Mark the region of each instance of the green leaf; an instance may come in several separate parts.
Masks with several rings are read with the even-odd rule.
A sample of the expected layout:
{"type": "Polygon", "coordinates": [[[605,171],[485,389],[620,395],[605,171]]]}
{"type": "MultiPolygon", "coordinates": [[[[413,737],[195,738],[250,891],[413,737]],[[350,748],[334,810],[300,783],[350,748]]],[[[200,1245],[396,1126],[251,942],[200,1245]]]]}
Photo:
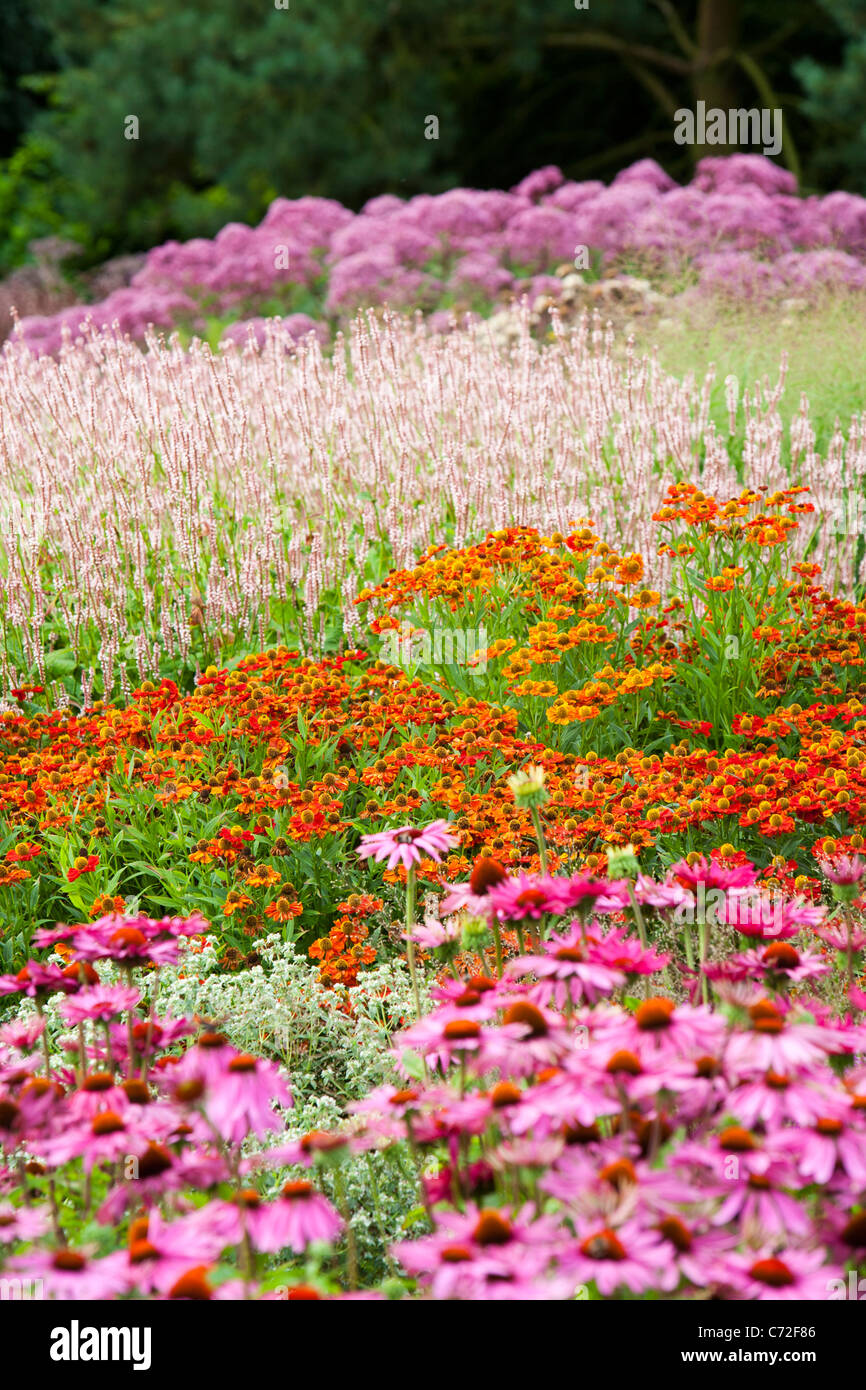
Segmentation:
{"type": "Polygon", "coordinates": [[[415,1080],[420,1081],[424,1081],[424,1067],[422,1059],[416,1054],[409,1050],[404,1050],[401,1056],[401,1062],[403,1067],[407,1074],[415,1080]]]}
{"type": "Polygon", "coordinates": [[[63,677],[72,675],[76,668],[77,662],[74,652],[68,648],[51,651],[46,655],[45,662],[46,678],[50,680],[62,679],[63,677]]]}
{"type": "Polygon", "coordinates": [[[423,1206],[416,1206],[408,1211],[405,1215],[401,1224],[402,1229],[409,1230],[423,1222],[427,1219],[427,1214],[423,1206]]]}

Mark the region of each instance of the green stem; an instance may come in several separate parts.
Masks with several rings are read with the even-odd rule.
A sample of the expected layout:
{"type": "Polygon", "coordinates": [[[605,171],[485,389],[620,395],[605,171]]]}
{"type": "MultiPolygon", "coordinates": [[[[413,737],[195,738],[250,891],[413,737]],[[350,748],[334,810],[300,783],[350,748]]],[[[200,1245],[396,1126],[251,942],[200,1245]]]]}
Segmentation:
{"type": "Polygon", "coordinates": [[[709,939],[709,924],[705,921],[701,921],[698,926],[699,948],[701,971],[701,984],[702,1002],[706,1005],[709,1001],[707,977],[703,969],[707,958],[709,939]]]}
{"type": "Polygon", "coordinates": [[[347,1264],[348,1282],[350,1290],[356,1290],[358,1286],[358,1266],[355,1236],[351,1223],[351,1215],[348,1204],[345,1187],[341,1171],[338,1167],[334,1172],[335,1192],[338,1201],[338,1205],[345,1225],[347,1244],[347,1264]]]}
{"type": "Polygon", "coordinates": [[[374,1212],[379,1234],[382,1244],[384,1257],[391,1277],[397,1277],[397,1269],[390,1254],[387,1235],[382,1214],[378,1185],[371,1155],[368,1151],[365,1156],[369,1173],[374,1212]]]}
{"type": "Polygon", "coordinates": [[[408,870],[407,879],[406,914],[407,957],[412,985],[416,1014],[416,1020],[421,1018],[421,1005],[417,974],[415,954],[415,944],[411,936],[414,926],[416,891],[416,879],[414,865],[408,870]]]}
{"type": "Polygon", "coordinates": [[[648,940],[645,922],[641,910],[634,893],[633,886],[629,880],[628,887],[628,892],[631,906],[641,943],[644,949],[648,949],[648,940]]]}
{"type": "Polygon", "coordinates": [[[37,997],[36,1002],[36,1006],[38,1014],[43,1023],[43,1029],[41,1037],[42,1047],[46,1070],[46,1076],[50,1081],[52,1073],[51,1069],[50,1046],[49,1048],[47,1024],[45,1024],[44,1011],[41,1001],[37,997]]]}
{"type": "Polygon", "coordinates": [[[546,875],[549,873],[547,850],[546,843],[541,822],[539,811],[537,806],[531,806],[530,812],[536,836],[542,873],[546,875]]]}
{"type": "Polygon", "coordinates": [[[498,978],[502,979],[503,971],[503,959],[500,924],[494,912],[492,916],[492,929],[494,938],[495,950],[496,969],[498,978]]]}

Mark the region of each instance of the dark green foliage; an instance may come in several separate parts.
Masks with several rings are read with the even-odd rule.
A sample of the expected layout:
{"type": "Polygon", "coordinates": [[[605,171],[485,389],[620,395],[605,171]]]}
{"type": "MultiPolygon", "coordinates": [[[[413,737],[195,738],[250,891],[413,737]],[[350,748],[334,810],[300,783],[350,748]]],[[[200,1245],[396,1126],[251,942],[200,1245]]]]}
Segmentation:
{"type": "Polygon", "coordinates": [[[464,6],[441,0],[288,0],[286,9],[258,0],[41,0],[38,23],[27,19],[23,0],[7,0],[22,35],[4,59],[10,73],[0,95],[0,143],[25,133],[13,166],[0,166],[0,270],[20,260],[29,237],[57,230],[84,240],[90,263],[111,253],[146,248],[171,236],[211,235],[229,220],[257,221],[274,195],[327,194],[355,207],[377,192],[437,191],[455,184],[506,188],[542,163],[558,163],[570,177],[608,177],[635,158],[651,154],[678,178],[688,178],[696,151],[673,144],[673,111],[700,98],[785,108],[784,160],[810,185],[828,159],[838,183],[846,160],[859,178],[857,111],[863,108],[862,0],[716,0],[592,0],[585,11],[569,0],[476,0],[464,6]],[[425,119],[438,117],[439,139],[425,139],[425,119]],[[138,139],[125,139],[130,115],[138,118],[138,139]],[[801,73],[810,93],[805,108],[795,73],[801,73]],[[842,83],[827,72],[844,61],[842,83]]]}

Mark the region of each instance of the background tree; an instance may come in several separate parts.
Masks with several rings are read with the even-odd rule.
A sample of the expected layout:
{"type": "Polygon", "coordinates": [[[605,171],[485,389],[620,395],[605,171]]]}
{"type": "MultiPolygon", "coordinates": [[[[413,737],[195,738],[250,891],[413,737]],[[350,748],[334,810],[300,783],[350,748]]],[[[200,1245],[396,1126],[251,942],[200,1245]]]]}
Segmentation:
{"type": "Polygon", "coordinates": [[[17,240],[0,244],[0,268],[20,255],[23,232],[65,229],[84,239],[89,262],[116,251],[143,249],[170,236],[210,235],[228,220],[257,220],[274,195],[328,194],[358,208],[373,193],[435,191],[456,183],[507,188],[541,163],[558,163],[570,178],[610,177],[631,160],[650,154],[681,179],[705,150],[674,145],[674,112],[701,99],[711,106],[782,106],[785,132],[782,159],[814,187],[838,119],[818,95],[823,73],[845,60],[853,44],[850,15],[862,11],[860,0],[824,0],[823,12],[809,0],[593,0],[588,10],[576,10],[570,0],[478,0],[460,7],[447,0],[293,0],[286,10],[255,0],[43,0],[38,14],[51,43],[40,64],[18,87],[29,102],[27,131],[0,177],[0,215],[12,204],[17,240]],[[808,58],[809,105],[795,76],[808,58]],[[438,139],[424,139],[429,115],[438,118],[438,139]],[[138,139],[127,139],[130,115],[138,119],[138,139]]]}
{"type": "Polygon", "coordinates": [[[829,185],[863,187],[866,182],[866,0],[820,0],[820,7],[833,27],[841,30],[845,37],[840,64],[832,67],[823,66],[811,55],[800,60],[794,67],[806,93],[806,98],[802,104],[804,116],[813,121],[828,137],[815,152],[814,161],[816,172],[829,185]]]}

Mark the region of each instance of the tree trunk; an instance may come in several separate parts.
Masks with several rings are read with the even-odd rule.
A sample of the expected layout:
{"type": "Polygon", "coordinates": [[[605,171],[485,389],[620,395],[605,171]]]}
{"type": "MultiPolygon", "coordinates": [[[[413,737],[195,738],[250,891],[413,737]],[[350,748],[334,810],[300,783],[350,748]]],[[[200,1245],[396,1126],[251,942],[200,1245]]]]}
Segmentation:
{"type": "MultiPolygon", "coordinates": [[[[704,100],[707,110],[717,107],[726,111],[739,105],[738,71],[728,55],[738,47],[740,33],[740,0],[699,0],[696,34],[698,49],[695,72],[692,79],[692,91],[695,102],[704,100]]],[[[727,152],[727,146],[695,146],[696,158],[707,152],[718,154],[727,152]]]]}

